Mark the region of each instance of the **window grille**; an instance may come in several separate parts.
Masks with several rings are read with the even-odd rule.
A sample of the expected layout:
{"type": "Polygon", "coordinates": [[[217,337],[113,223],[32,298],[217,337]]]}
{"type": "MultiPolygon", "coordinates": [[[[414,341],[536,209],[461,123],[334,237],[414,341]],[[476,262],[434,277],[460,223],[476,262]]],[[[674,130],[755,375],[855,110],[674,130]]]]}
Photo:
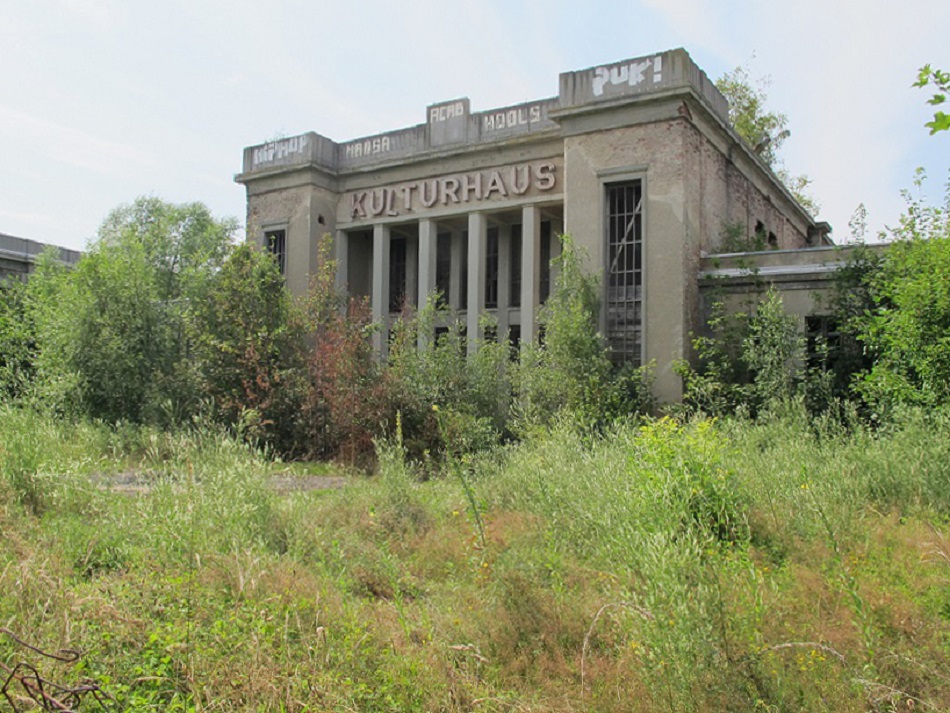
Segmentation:
{"type": "Polygon", "coordinates": [[[286,230],[281,229],[277,230],[264,231],[264,244],[267,251],[273,255],[278,265],[281,274],[286,276],[286,230]]]}
{"type": "Polygon", "coordinates": [[[492,227],[487,230],[486,251],[485,296],[485,308],[498,308],[498,303],[499,247],[499,231],[497,227],[492,227]]]}
{"type": "Polygon", "coordinates": [[[509,284],[509,307],[520,307],[521,303],[522,269],[522,227],[519,223],[511,226],[509,263],[510,267],[509,284]]]}
{"type": "Polygon", "coordinates": [[[392,238],[390,244],[390,272],[389,295],[389,311],[393,312],[401,310],[406,295],[407,279],[407,242],[405,238],[392,238]]]}
{"type": "Polygon", "coordinates": [[[607,251],[607,336],[614,360],[621,362],[630,362],[639,366],[642,360],[642,322],[643,300],[642,288],[643,276],[642,245],[643,234],[642,213],[642,182],[635,181],[606,185],[607,251]]]}

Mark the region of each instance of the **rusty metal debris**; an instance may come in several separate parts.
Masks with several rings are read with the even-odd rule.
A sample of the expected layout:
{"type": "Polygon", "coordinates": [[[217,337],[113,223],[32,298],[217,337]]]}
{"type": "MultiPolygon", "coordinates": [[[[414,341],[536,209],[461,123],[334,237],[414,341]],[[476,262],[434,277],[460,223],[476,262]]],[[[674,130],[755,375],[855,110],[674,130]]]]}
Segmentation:
{"type": "MultiPolygon", "coordinates": [[[[10,706],[14,713],[19,713],[24,709],[19,706],[32,701],[31,709],[38,706],[40,710],[61,713],[76,713],[84,698],[90,697],[103,709],[105,701],[111,699],[95,682],[87,680],[75,685],[68,686],[59,684],[43,676],[35,665],[26,661],[20,661],[10,666],[0,660],[0,673],[3,677],[0,693],[10,706]]],[[[46,659],[66,664],[73,664],[81,657],[78,651],[65,649],[50,653],[28,643],[6,628],[0,628],[0,633],[10,638],[20,646],[46,659]]]]}

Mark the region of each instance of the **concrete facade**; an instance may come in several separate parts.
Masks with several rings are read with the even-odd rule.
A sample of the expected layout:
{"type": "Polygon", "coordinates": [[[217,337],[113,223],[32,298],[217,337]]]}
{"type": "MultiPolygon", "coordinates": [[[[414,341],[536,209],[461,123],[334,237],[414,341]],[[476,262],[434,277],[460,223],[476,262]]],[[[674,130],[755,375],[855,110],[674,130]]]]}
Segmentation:
{"type": "MultiPolygon", "coordinates": [[[[9,276],[24,278],[33,272],[35,263],[40,254],[50,246],[32,240],[0,233],[0,281],[9,276]]],[[[56,248],[59,254],[59,260],[68,265],[75,265],[81,257],[81,252],[62,248],[56,248]]]]}
{"type": "MultiPolygon", "coordinates": [[[[690,357],[690,335],[701,328],[707,255],[720,252],[726,228],[748,237],[758,233],[782,256],[829,243],[827,225],[815,222],[763,162],[730,127],[726,100],[683,49],[560,74],[558,96],[475,113],[465,98],[429,105],[425,124],[339,143],[313,132],[246,148],[238,181],[247,187],[247,238],[281,255],[289,288],[301,296],[317,266],[317,244],[324,234],[333,235],[339,282],[353,293],[369,296],[375,318],[386,327],[402,300],[419,305],[437,288],[466,323],[468,336],[480,334],[479,316],[489,312],[497,322],[499,331],[523,342],[538,339],[537,315],[552,281],[550,261],[559,252],[558,234],[569,233],[588,259],[587,268],[602,277],[602,331],[619,359],[656,365],[656,397],[669,402],[681,397],[681,382],[672,370],[673,360],[690,357]]],[[[379,334],[377,348],[385,351],[386,329],[379,334]]]]}

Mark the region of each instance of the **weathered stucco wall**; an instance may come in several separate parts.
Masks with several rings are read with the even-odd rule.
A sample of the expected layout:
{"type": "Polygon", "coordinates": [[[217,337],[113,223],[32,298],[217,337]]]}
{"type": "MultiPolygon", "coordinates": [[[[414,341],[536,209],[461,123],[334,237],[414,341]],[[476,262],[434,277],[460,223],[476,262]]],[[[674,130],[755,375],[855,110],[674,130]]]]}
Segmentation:
{"type": "Polygon", "coordinates": [[[570,198],[565,207],[565,228],[589,256],[591,269],[603,275],[606,267],[604,197],[605,186],[609,183],[638,178],[643,180],[644,321],[643,336],[645,348],[644,363],[656,362],[655,390],[658,398],[672,401],[681,398],[681,380],[672,371],[672,361],[683,357],[690,328],[687,301],[690,292],[687,256],[692,239],[686,214],[686,186],[684,180],[684,129],[682,121],[672,120],[568,136],[565,140],[565,191],[570,198]]]}
{"type": "Polygon", "coordinates": [[[287,261],[286,276],[288,287],[294,295],[302,296],[308,293],[310,278],[317,270],[319,240],[326,234],[332,234],[337,198],[333,193],[317,186],[307,185],[297,185],[274,190],[260,189],[248,194],[247,237],[263,248],[264,231],[285,228],[287,261]]]}

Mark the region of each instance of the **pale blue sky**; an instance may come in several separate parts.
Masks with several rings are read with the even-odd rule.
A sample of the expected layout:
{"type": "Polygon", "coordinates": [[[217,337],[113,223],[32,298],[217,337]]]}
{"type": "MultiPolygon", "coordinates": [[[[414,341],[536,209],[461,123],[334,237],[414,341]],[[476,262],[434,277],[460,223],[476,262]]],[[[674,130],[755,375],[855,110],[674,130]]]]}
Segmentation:
{"type": "Polygon", "coordinates": [[[244,146],[313,130],[338,141],[424,122],[426,104],[462,96],[470,96],[473,112],[557,94],[558,73],[683,46],[712,79],[742,63],[756,76],[770,76],[770,107],[787,113],[792,134],[783,153],[788,169],[813,177],[812,190],[839,243],[848,237],[848,219],[859,202],[867,204],[871,229],[895,222],[902,206],[899,190],[910,186],[915,166],[924,166],[931,177],[928,194],[939,200],[950,168],[950,134],[931,137],[922,125],[930,116],[926,92],[910,88],[919,67],[928,62],[950,69],[950,2],[946,0],[817,0],[569,2],[558,0],[364,2],[213,0],[0,0],[0,232],[81,249],[110,209],[146,193],[173,201],[203,200],[218,215],[244,216],[244,189],[233,182],[244,146]]]}

